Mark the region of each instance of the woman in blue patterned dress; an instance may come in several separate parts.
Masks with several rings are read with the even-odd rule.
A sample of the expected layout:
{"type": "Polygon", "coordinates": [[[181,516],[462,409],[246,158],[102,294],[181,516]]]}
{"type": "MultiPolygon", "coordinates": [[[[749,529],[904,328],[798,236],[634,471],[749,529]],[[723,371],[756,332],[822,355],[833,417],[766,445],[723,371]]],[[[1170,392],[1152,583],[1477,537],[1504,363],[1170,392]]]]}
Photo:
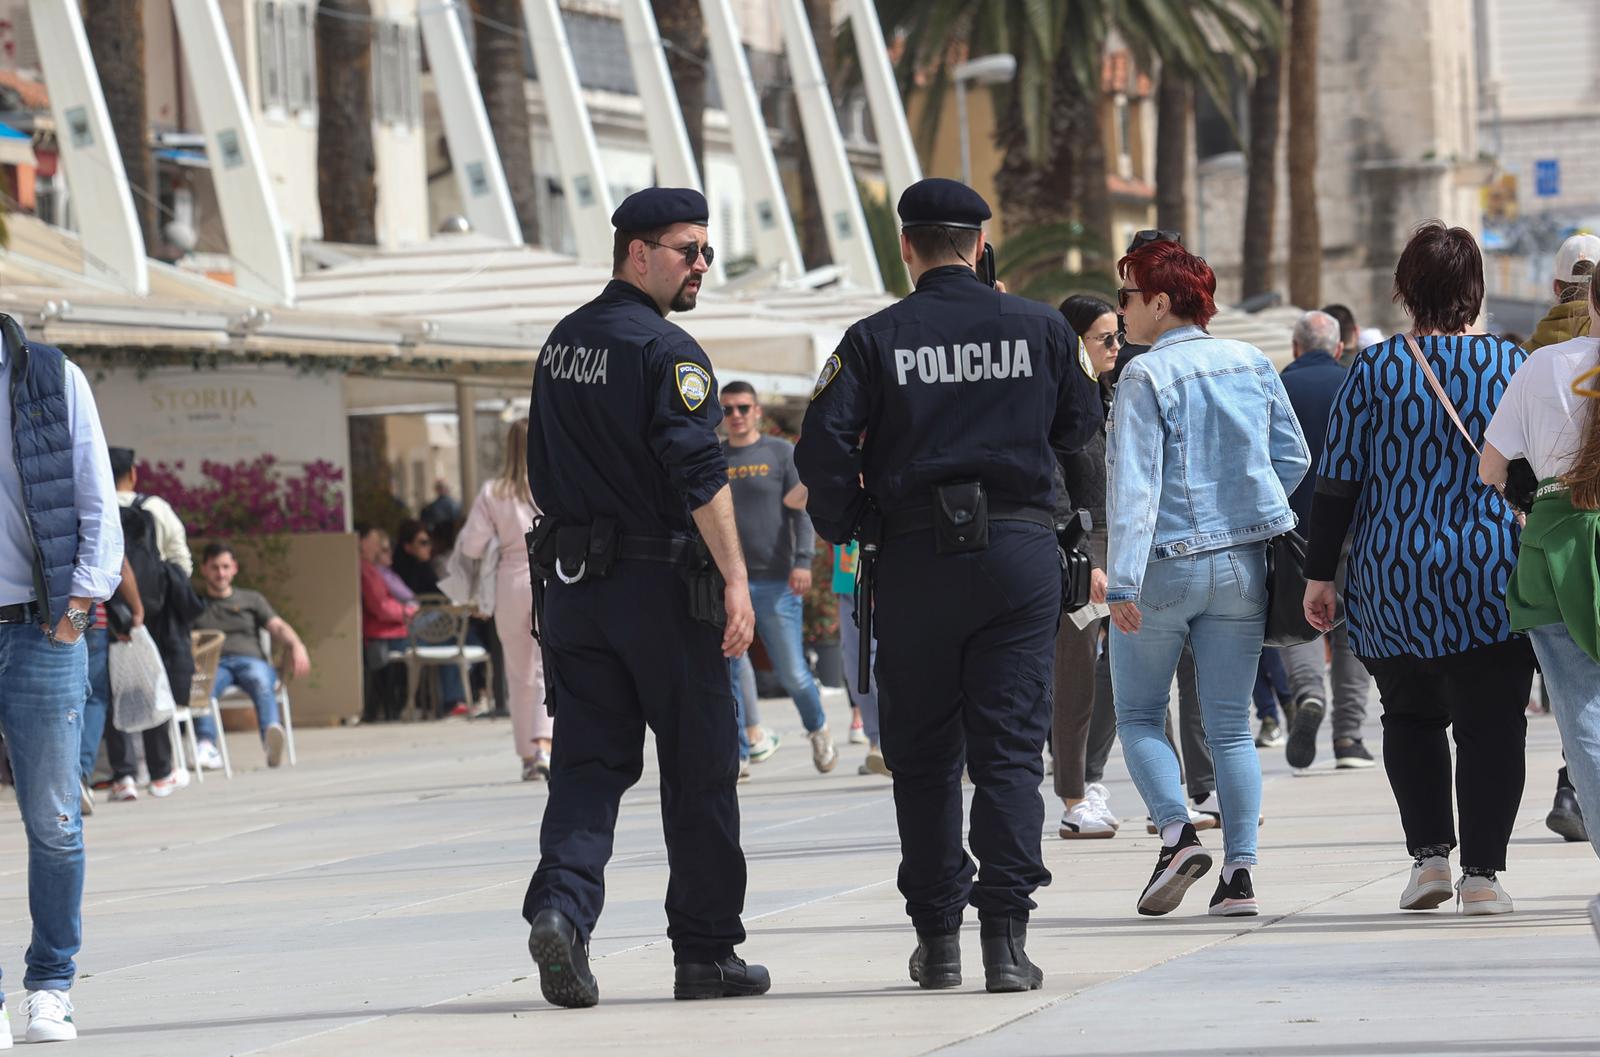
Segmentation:
{"type": "Polygon", "coordinates": [[[1512,632],[1504,600],[1517,549],[1515,515],[1500,495],[1477,478],[1477,453],[1452,420],[1452,408],[1470,437],[1481,438],[1525,352],[1500,337],[1468,333],[1483,307],[1483,258],[1470,232],[1431,221],[1415,230],[1395,272],[1395,296],[1412,316],[1412,330],[1362,351],[1333,407],[1308,530],[1306,614],[1320,628],[1332,624],[1335,572],[1342,543],[1354,525],[1345,601],[1352,649],[1375,678],[1383,706],[1384,760],[1414,864],[1399,905],[1406,910],[1433,909],[1456,895],[1463,914],[1502,914],[1513,906],[1498,880],[1524,784],[1525,710],[1534,662],[1528,642],[1512,632]],[[1449,854],[1457,844],[1452,808],[1452,767],[1447,727],[1456,743],[1455,801],[1460,813],[1461,881],[1452,888],[1449,854]],[[1436,376],[1450,405],[1439,398],[1411,348],[1413,343],[1436,376]]]}

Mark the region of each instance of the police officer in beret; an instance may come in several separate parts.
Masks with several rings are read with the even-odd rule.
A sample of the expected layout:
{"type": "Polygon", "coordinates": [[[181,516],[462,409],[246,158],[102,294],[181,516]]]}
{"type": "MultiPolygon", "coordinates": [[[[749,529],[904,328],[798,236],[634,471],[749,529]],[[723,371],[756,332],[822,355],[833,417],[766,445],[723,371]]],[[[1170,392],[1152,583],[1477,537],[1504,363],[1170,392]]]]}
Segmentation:
{"type": "Polygon", "coordinates": [[[528,429],[528,470],[533,498],[543,515],[528,538],[550,707],[557,720],[549,796],[540,833],[541,858],[523,903],[543,996],[556,1005],[581,1008],[598,1002],[598,986],[588,967],[587,945],[604,903],[604,870],[611,853],[620,797],[641,777],[646,726],[655,733],[670,876],[665,903],[676,968],[674,994],[681,999],[761,994],[771,986],[766,970],[736,958],[746,884],[735,785],[739,762],[734,704],[726,661],[749,647],[755,622],[724,460],[715,431],[721,418],[711,364],[695,340],[665,317],[693,309],[712,256],[706,199],[694,189],[651,188],[631,195],[614,211],[614,276],[597,298],[564,318],[550,333],[535,370],[528,429]]]}
{"type": "Polygon", "coordinates": [[[795,450],[816,532],[834,543],[860,537],[865,556],[875,543],[877,674],[883,691],[882,746],[893,780],[902,855],[898,881],[919,940],[910,962],[910,977],[925,989],[950,988],[961,984],[959,930],[969,902],[978,913],[986,989],[993,992],[1038,989],[1044,977],[1023,950],[1032,892],[1051,878],[1042,861],[1042,750],[1050,728],[1053,643],[1062,609],[1062,575],[1052,512],[1056,455],[1078,451],[1101,425],[1102,413],[1095,387],[1078,363],[1076,337],[1055,309],[992,288],[975,275],[990,210],[980,195],[954,180],[928,179],[908,187],[900,199],[901,251],[916,288],[906,299],[853,325],[822,370],[795,450]],[[979,869],[962,848],[963,765],[974,785],[969,841],[979,869]]]}

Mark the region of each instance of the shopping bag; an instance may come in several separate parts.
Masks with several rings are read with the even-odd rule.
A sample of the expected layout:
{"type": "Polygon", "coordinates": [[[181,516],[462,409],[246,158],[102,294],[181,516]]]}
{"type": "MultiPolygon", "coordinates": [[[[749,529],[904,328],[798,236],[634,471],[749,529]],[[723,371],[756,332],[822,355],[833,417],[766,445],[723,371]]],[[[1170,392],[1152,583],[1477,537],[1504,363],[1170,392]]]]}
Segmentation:
{"type": "Polygon", "coordinates": [[[135,733],[159,727],[174,718],[175,702],[168,678],[157,647],[147,628],[140,626],[133,629],[128,642],[112,641],[108,648],[108,663],[113,707],[112,720],[114,728],[127,733],[135,733]]]}

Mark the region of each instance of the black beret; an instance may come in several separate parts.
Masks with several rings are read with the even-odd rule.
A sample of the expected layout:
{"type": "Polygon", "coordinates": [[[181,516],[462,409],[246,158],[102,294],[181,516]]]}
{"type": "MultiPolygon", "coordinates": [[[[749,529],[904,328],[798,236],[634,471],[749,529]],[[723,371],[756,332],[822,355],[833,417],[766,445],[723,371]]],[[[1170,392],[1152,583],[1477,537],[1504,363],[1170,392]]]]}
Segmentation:
{"type": "Polygon", "coordinates": [[[897,210],[903,227],[928,226],[981,229],[983,222],[991,218],[991,208],[976,191],[961,182],[944,178],[927,178],[907,187],[899,199],[897,210]]]}
{"type": "Polygon", "coordinates": [[[707,224],[709,219],[709,208],[703,193],[690,188],[674,188],[652,187],[630,194],[613,212],[611,222],[615,229],[626,232],[649,231],[678,223],[707,224]]]}

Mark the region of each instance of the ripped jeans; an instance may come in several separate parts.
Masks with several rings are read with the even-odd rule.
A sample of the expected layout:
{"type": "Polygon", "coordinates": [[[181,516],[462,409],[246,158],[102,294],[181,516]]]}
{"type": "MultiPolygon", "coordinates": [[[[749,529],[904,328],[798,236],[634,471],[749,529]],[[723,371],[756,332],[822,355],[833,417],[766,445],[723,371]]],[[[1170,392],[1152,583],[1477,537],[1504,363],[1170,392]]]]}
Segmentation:
{"type": "Polygon", "coordinates": [[[85,862],[80,805],[80,731],[87,694],[87,647],[82,639],[70,645],[53,642],[38,625],[0,623],[0,729],[8,751],[28,847],[28,891],[32,933],[26,956],[25,988],[69,990],[75,978],[74,958],[81,945],[81,907],[85,862]]]}

